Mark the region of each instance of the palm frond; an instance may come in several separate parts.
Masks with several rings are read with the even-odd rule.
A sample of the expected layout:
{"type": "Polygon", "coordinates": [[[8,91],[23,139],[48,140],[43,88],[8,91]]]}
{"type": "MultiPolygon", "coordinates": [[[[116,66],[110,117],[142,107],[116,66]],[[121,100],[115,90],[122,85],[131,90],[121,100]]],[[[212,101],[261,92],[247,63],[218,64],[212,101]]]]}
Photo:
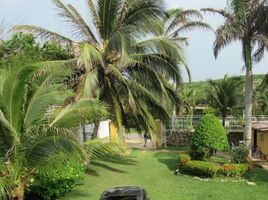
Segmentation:
{"type": "Polygon", "coordinates": [[[154,32],[154,20],[157,20],[164,16],[165,11],[164,10],[163,2],[160,0],[150,0],[146,1],[140,0],[135,1],[129,0],[125,0],[121,15],[118,19],[117,24],[119,30],[123,27],[127,27],[133,31],[133,33],[138,33],[136,32],[143,33],[154,32]]]}
{"type": "Polygon", "coordinates": [[[71,6],[71,10],[60,0],[52,0],[53,4],[55,5],[59,12],[58,15],[63,18],[66,22],[70,23],[73,27],[73,31],[72,29],[73,35],[74,37],[80,39],[78,40],[87,41],[94,41],[94,38],[92,38],[93,34],[91,33],[90,29],[84,21],[82,17],[78,14],[74,8],[74,7],[71,6]]]}
{"type": "Polygon", "coordinates": [[[81,125],[82,124],[89,124],[93,122],[97,119],[102,119],[108,116],[107,110],[105,106],[106,105],[104,105],[98,101],[93,99],[81,99],[81,100],[55,111],[55,116],[53,120],[50,124],[50,126],[53,126],[65,128],[70,128],[81,125]]]}
{"type": "Polygon", "coordinates": [[[216,34],[216,39],[214,43],[214,53],[215,57],[217,57],[219,52],[221,49],[229,44],[234,41],[239,40],[243,37],[244,31],[239,22],[235,21],[226,21],[226,23],[217,29],[216,34]]]}
{"type": "Polygon", "coordinates": [[[79,23],[80,27],[83,31],[86,36],[87,36],[88,40],[89,44],[90,43],[98,44],[98,42],[93,32],[90,28],[88,24],[87,24],[79,13],[72,5],[68,4],[67,6],[72,14],[73,17],[76,21],[76,23],[79,23]]]}
{"type": "MultiPolygon", "coordinates": [[[[6,154],[12,153],[8,151],[10,151],[19,138],[19,134],[17,132],[12,126],[9,122],[5,117],[3,112],[2,112],[0,108],[0,159],[6,157],[8,158],[10,156],[6,154]]],[[[0,176],[1,178],[1,173],[0,176]]]]}
{"type": "Polygon", "coordinates": [[[93,140],[90,140],[83,144],[84,147],[86,152],[91,160],[100,159],[104,159],[118,157],[125,157],[126,155],[126,147],[124,143],[122,142],[108,142],[103,139],[97,139],[93,140]]]}
{"type": "Polygon", "coordinates": [[[111,36],[115,29],[116,23],[115,21],[121,5],[121,0],[98,0],[98,17],[100,21],[99,28],[100,34],[104,41],[109,39],[110,35],[111,36]]]}
{"type": "Polygon", "coordinates": [[[25,96],[26,84],[36,71],[38,70],[39,66],[35,64],[33,65],[29,65],[25,67],[22,68],[17,66],[13,68],[12,72],[8,78],[6,80],[3,86],[1,104],[6,117],[17,131],[20,131],[22,123],[22,118],[23,106],[22,106],[25,99],[25,96]]]}
{"type": "Polygon", "coordinates": [[[101,52],[94,46],[88,43],[85,43],[80,45],[80,55],[78,59],[78,63],[83,66],[89,71],[90,71],[96,67],[100,66],[99,65],[103,66],[104,61],[103,60],[103,56],[101,52]]]}
{"type": "Polygon", "coordinates": [[[253,55],[253,58],[255,62],[260,62],[263,57],[266,49],[267,52],[268,50],[268,36],[262,35],[255,35],[252,39],[254,43],[257,43],[258,44],[258,48],[257,49],[253,55]]]}
{"type": "Polygon", "coordinates": [[[98,84],[98,70],[96,69],[94,69],[89,72],[88,72],[81,85],[82,95],[83,98],[92,98],[97,97],[99,92],[98,89],[99,89],[98,84]]]}
{"type": "Polygon", "coordinates": [[[201,9],[201,11],[214,13],[215,14],[219,14],[229,20],[233,20],[233,18],[232,14],[229,13],[225,10],[221,10],[223,9],[218,10],[211,8],[205,8],[201,9]]]}
{"type": "Polygon", "coordinates": [[[87,6],[93,21],[93,23],[95,26],[98,32],[99,32],[100,22],[96,8],[93,2],[93,0],[87,0],[87,6]]]}
{"type": "Polygon", "coordinates": [[[206,23],[199,21],[190,21],[192,22],[188,22],[183,25],[177,29],[173,32],[173,35],[178,35],[178,34],[183,32],[186,31],[191,31],[196,29],[211,30],[212,30],[211,26],[210,26],[206,23]]]}
{"type": "Polygon", "coordinates": [[[34,143],[31,148],[29,148],[26,154],[27,158],[27,166],[33,169],[44,166],[51,166],[52,168],[56,167],[58,163],[57,161],[61,162],[65,160],[69,160],[71,157],[79,159],[80,157],[80,160],[84,160],[86,156],[82,146],[80,146],[74,138],[61,136],[44,136],[43,138],[39,138],[39,140],[34,143]]]}
{"type": "Polygon", "coordinates": [[[70,45],[74,42],[72,40],[65,36],[63,36],[59,34],[52,31],[47,30],[41,27],[29,25],[18,25],[13,28],[14,31],[19,32],[24,32],[31,33],[37,37],[39,37],[46,41],[55,41],[61,43],[65,43],[70,45]]]}

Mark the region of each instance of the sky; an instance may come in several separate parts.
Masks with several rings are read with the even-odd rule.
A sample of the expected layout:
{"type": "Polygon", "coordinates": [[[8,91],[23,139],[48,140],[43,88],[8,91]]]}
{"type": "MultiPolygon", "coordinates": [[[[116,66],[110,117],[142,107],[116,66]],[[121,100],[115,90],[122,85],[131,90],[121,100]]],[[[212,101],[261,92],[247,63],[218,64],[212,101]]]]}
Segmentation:
{"type": "MultiPolygon", "coordinates": [[[[197,81],[211,79],[218,79],[223,77],[226,73],[231,76],[234,75],[241,75],[245,74],[245,70],[243,70],[243,63],[241,55],[241,48],[240,43],[237,42],[227,47],[221,51],[217,59],[214,58],[212,47],[215,37],[214,33],[210,31],[197,30],[185,33],[185,36],[189,37],[190,44],[185,50],[187,61],[192,74],[193,81],[197,81]]],[[[26,24],[37,25],[60,33],[65,35],[69,34],[68,27],[56,14],[57,12],[50,0],[0,0],[0,21],[3,20],[7,23],[12,25],[19,24],[26,24]]],[[[165,0],[166,6],[169,8],[177,8],[179,7],[187,9],[193,8],[195,9],[199,9],[207,7],[218,8],[225,8],[226,4],[226,0],[165,0]]],[[[85,0],[62,0],[64,2],[73,4],[83,15],[88,22],[91,19],[86,15],[87,11],[85,0]]],[[[264,59],[259,63],[254,63],[254,73],[259,74],[268,73],[268,56],[266,52],[264,59]]],[[[223,22],[223,18],[219,16],[208,13],[204,15],[204,21],[210,24],[215,29],[223,22]]],[[[187,82],[187,76],[185,70],[182,70],[183,78],[187,82]]]]}

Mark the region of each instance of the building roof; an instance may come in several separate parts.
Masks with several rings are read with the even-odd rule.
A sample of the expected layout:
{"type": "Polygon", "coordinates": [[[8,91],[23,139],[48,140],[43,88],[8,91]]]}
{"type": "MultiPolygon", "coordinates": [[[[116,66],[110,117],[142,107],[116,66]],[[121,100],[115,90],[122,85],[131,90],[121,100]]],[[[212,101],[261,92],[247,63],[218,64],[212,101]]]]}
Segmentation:
{"type": "Polygon", "coordinates": [[[252,129],[253,129],[263,132],[268,132],[268,121],[261,121],[257,122],[253,122],[252,125],[252,129]]]}

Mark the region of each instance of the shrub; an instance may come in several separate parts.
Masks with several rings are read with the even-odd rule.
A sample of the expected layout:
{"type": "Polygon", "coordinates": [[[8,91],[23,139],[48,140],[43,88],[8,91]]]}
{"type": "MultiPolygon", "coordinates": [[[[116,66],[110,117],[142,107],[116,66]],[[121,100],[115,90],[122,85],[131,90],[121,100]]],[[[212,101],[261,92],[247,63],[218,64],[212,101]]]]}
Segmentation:
{"type": "Polygon", "coordinates": [[[249,161],[247,160],[249,152],[246,146],[247,145],[240,145],[240,146],[232,150],[232,162],[235,163],[246,163],[249,161]]]}
{"type": "Polygon", "coordinates": [[[205,152],[201,150],[191,150],[189,153],[190,156],[192,160],[203,160],[205,155],[205,152]]]}
{"type": "Polygon", "coordinates": [[[226,176],[236,177],[241,176],[247,172],[248,170],[249,172],[249,165],[247,164],[224,164],[219,172],[219,174],[226,176]]]}
{"type": "Polygon", "coordinates": [[[212,115],[216,115],[216,110],[215,109],[211,107],[208,107],[204,109],[202,113],[204,115],[209,115],[207,114],[212,115]]]}
{"type": "Polygon", "coordinates": [[[229,147],[227,137],[226,131],[217,117],[212,115],[206,115],[201,118],[201,119],[194,132],[192,141],[194,146],[198,147],[199,148],[203,148],[201,147],[208,148],[210,151],[210,155],[212,155],[214,150],[221,151],[226,149],[229,147]]]}
{"type": "Polygon", "coordinates": [[[184,172],[188,173],[192,175],[204,177],[215,177],[217,174],[219,167],[218,167],[213,163],[202,161],[190,161],[185,164],[185,165],[180,168],[182,172],[184,172]]]}
{"type": "Polygon", "coordinates": [[[180,154],[179,157],[179,166],[184,166],[187,162],[191,161],[191,159],[189,155],[187,154],[180,154]]]}
{"type": "Polygon", "coordinates": [[[41,197],[40,199],[50,200],[51,199],[57,199],[67,192],[71,191],[72,189],[75,185],[81,178],[84,173],[85,169],[85,165],[80,162],[76,161],[70,161],[64,165],[64,170],[53,169],[46,172],[40,172],[35,175],[34,179],[32,179],[31,183],[27,190],[26,196],[37,196],[41,197]]]}

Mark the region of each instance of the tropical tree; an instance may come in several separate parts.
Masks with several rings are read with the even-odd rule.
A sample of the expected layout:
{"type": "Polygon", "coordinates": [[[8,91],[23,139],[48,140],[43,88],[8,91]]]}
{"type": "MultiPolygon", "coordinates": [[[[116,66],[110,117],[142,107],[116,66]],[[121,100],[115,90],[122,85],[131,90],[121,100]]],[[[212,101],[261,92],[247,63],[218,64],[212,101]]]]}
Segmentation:
{"type": "Polygon", "coordinates": [[[195,100],[196,93],[195,95],[195,90],[186,86],[183,87],[183,88],[179,90],[180,103],[179,106],[179,112],[182,116],[183,114],[192,115],[194,108],[196,104],[196,98],[195,100]]]}
{"type": "Polygon", "coordinates": [[[207,11],[215,13],[222,15],[225,19],[224,24],[217,29],[216,34],[216,39],[214,45],[214,54],[216,58],[221,49],[226,46],[235,41],[240,41],[242,46],[243,58],[244,63],[246,71],[245,92],[245,141],[248,148],[250,148],[252,120],[252,104],[253,82],[253,76],[252,72],[253,64],[253,60],[258,61],[262,58],[264,52],[268,45],[267,28],[267,13],[268,8],[265,0],[230,0],[228,4],[229,10],[217,10],[210,8],[203,9],[203,11],[207,11]],[[256,52],[253,52],[256,45],[258,46],[256,52]]]}
{"type": "Polygon", "coordinates": [[[239,106],[240,101],[241,97],[240,92],[241,94],[241,87],[242,83],[240,78],[232,77],[229,78],[226,74],[223,79],[219,80],[210,80],[208,81],[209,87],[207,91],[207,97],[209,105],[219,111],[221,114],[222,120],[222,124],[225,128],[225,123],[227,115],[231,114],[231,110],[239,106]]]}
{"type": "Polygon", "coordinates": [[[0,67],[4,67],[9,64],[15,61],[19,61],[20,64],[23,65],[23,63],[31,63],[43,61],[61,60],[65,60],[73,58],[72,54],[68,48],[68,46],[63,46],[54,42],[46,42],[43,44],[39,44],[32,34],[16,33],[9,38],[4,40],[0,44],[0,67]]]}
{"type": "MultiPolygon", "coordinates": [[[[64,18],[65,22],[72,25],[73,37],[69,38],[54,32],[46,30],[40,27],[25,25],[18,26],[14,29],[18,31],[27,31],[48,40],[60,41],[62,43],[71,44],[78,64],[77,67],[86,69],[86,73],[80,86],[79,93],[81,97],[95,97],[109,105],[112,114],[111,119],[118,129],[119,136],[123,137],[123,131],[122,124],[125,113],[130,113],[133,117],[139,126],[143,126],[145,130],[152,134],[155,129],[155,118],[164,119],[169,118],[165,106],[177,100],[176,95],[173,89],[173,84],[179,85],[181,79],[178,65],[180,65],[183,57],[180,49],[174,41],[174,39],[166,36],[159,36],[156,32],[155,21],[162,19],[165,13],[164,6],[162,0],[98,0],[100,1],[87,0],[88,12],[92,19],[88,24],[79,13],[77,9],[70,4],[66,5],[59,0],[53,0],[53,2],[58,9],[60,16],[64,18]]],[[[99,122],[95,121],[96,126],[95,133],[98,127],[99,122]]]]}
{"type": "Polygon", "coordinates": [[[5,68],[0,71],[0,199],[15,199],[20,200],[24,198],[24,192],[36,172],[44,167],[48,171],[52,168],[64,169],[63,166],[66,160],[73,158],[83,161],[87,158],[82,147],[76,138],[75,132],[75,128],[82,123],[89,123],[98,118],[104,117],[107,113],[105,106],[97,100],[91,99],[74,100],[74,92],[67,87],[62,81],[66,76],[72,72],[71,67],[62,67],[72,63],[60,62],[52,64],[48,62],[40,64],[34,64],[23,67],[19,65],[5,68]]]}

